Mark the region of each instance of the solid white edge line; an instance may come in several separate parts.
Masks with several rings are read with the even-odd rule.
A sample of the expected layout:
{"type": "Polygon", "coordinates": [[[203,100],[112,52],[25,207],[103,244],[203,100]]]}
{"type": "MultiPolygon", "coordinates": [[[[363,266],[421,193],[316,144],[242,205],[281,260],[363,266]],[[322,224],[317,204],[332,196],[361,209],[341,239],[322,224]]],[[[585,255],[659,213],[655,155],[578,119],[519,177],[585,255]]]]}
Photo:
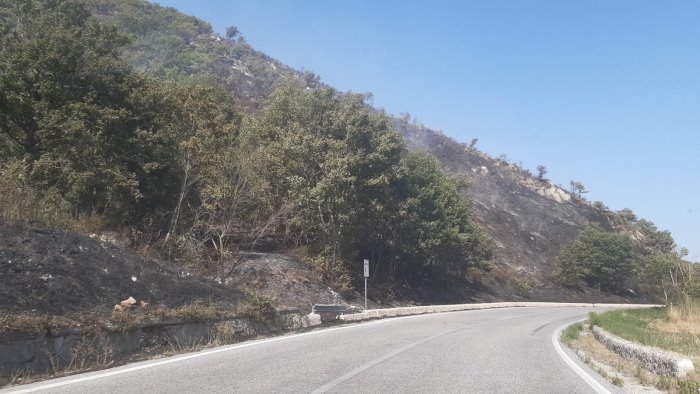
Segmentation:
{"type": "Polygon", "coordinates": [[[562,348],[559,339],[561,334],[565,328],[571,325],[585,320],[584,318],[576,321],[567,323],[561,326],[555,330],[551,338],[557,354],[562,358],[571,369],[575,372],[598,394],[612,394],[609,390],[584,370],[574,361],[570,358],[562,348]]]}
{"type": "MultiPolygon", "coordinates": [[[[18,386],[16,391],[12,387],[0,388],[0,392],[17,394],[30,393],[73,384],[127,373],[191,359],[207,356],[213,354],[235,350],[261,344],[291,339],[299,337],[352,328],[384,323],[399,320],[448,313],[474,311],[487,311],[516,308],[515,307],[480,309],[461,311],[438,312],[379,319],[374,321],[352,323],[345,326],[322,329],[298,334],[286,335],[267,339],[257,340],[241,344],[231,345],[179,356],[174,356],[165,360],[152,362],[144,361],[146,364],[130,367],[124,366],[109,372],[96,372],[87,376],[71,378],[67,377],[59,382],[44,384],[39,383],[35,386],[22,388],[18,386]]],[[[571,360],[561,348],[556,335],[572,322],[559,327],[552,336],[554,346],[561,358],[590,385],[600,394],[612,394],[571,360]],[[598,386],[604,391],[598,391],[594,385],[598,386]]],[[[546,308],[548,306],[540,306],[546,308]]]]}
{"type": "MultiPolygon", "coordinates": [[[[50,383],[26,388],[13,391],[13,387],[9,387],[7,392],[15,394],[28,393],[84,382],[111,376],[119,375],[135,371],[206,356],[213,354],[230,351],[271,342],[286,340],[305,336],[363,326],[367,326],[396,320],[398,319],[385,319],[344,326],[311,331],[303,333],[281,336],[267,339],[255,340],[245,343],[221,347],[210,350],[206,350],[180,356],[174,356],[165,360],[151,362],[145,361],[145,364],[132,367],[120,368],[116,370],[108,372],[97,373],[86,376],[73,378],[67,377],[66,379],[59,382],[50,383]]],[[[405,316],[400,318],[416,317],[414,316],[405,316]]]]}
{"type": "MultiPolygon", "coordinates": [[[[262,344],[329,332],[372,325],[385,323],[404,319],[415,318],[454,312],[439,312],[435,313],[412,315],[389,318],[385,318],[373,321],[352,323],[339,327],[328,328],[296,334],[280,336],[272,338],[252,341],[240,344],[231,345],[220,347],[210,350],[206,350],[179,356],[175,356],[161,361],[145,362],[145,364],[131,367],[113,367],[118,369],[107,372],[96,372],[87,376],[71,378],[69,377],[57,379],[65,379],[58,382],[43,384],[37,382],[37,386],[22,388],[19,385],[15,391],[12,386],[4,389],[0,388],[0,392],[17,394],[24,393],[30,393],[98,379],[127,373],[191,359],[207,356],[213,354],[230,351],[262,344]]],[[[500,309],[510,309],[508,308],[497,308],[500,309]]],[[[493,309],[482,309],[485,310],[495,310],[493,309]]]]}

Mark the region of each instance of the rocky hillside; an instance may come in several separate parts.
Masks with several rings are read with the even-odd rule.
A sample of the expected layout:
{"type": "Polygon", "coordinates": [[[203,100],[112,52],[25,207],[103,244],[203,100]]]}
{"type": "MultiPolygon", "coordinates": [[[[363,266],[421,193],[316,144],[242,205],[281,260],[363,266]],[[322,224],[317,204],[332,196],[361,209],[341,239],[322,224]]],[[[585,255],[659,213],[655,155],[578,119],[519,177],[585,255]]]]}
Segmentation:
{"type": "Polygon", "coordinates": [[[494,253],[496,262],[503,270],[523,281],[522,286],[528,287],[533,296],[553,286],[553,275],[558,269],[558,255],[561,247],[574,240],[586,226],[596,226],[610,230],[614,229],[610,219],[611,213],[595,207],[588,202],[577,198],[562,188],[546,180],[539,180],[512,164],[491,157],[428,128],[404,122],[396,122],[413,148],[427,151],[437,158],[448,172],[464,177],[471,184],[467,192],[474,204],[474,211],[480,224],[493,238],[495,245],[494,253]]]}
{"type": "MultiPolygon", "coordinates": [[[[466,179],[470,185],[467,194],[472,200],[477,221],[493,239],[496,268],[493,277],[481,278],[495,292],[506,298],[519,297],[542,299],[564,298],[575,299],[588,296],[583,292],[563,289],[553,278],[558,268],[557,257],[562,246],[574,240],[583,229],[592,225],[607,229],[624,230],[634,236],[638,235],[634,227],[603,207],[596,206],[547,181],[540,180],[512,164],[496,159],[427,127],[411,123],[396,117],[395,123],[413,149],[427,151],[439,161],[445,170],[466,179]]],[[[224,88],[245,107],[254,111],[264,102],[278,82],[290,78],[302,81],[310,88],[324,86],[313,73],[295,70],[250,46],[241,35],[223,37],[213,31],[208,23],[168,8],[138,0],[119,1],[99,0],[96,9],[100,16],[132,32],[136,38],[129,48],[128,57],[139,70],[162,76],[181,77],[195,76],[205,78],[224,88]]]]}
{"type": "MultiPolygon", "coordinates": [[[[303,84],[290,91],[291,100],[297,103],[302,93],[317,94],[319,87],[325,87],[314,73],[295,70],[251,47],[234,28],[224,37],[214,32],[208,23],[177,11],[141,0],[94,0],[87,3],[92,8],[85,18],[96,18],[115,27],[115,37],[127,44],[109,53],[116,68],[129,63],[135,70],[134,79],[106,81],[124,89],[125,100],[118,101],[134,118],[112,130],[116,138],[123,138],[131,130],[134,135],[128,150],[110,140],[105,142],[110,148],[107,152],[127,161],[139,180],[121,186],[154,206],[144,207],[136,204],[127,221],[142,217],[142,212],[150,212],[161,218],[177,211],[164,238],[176,233],[181,204],[187,206],[188,199],[197,200],[197,192],[186,193],[189,172],[185,172],[181,190],[179,181],[181,161],[171,160],[173,152],[163,147],[173,141],[172,150],[176,151],[184,146],[196,150],[202,175],[211,173],[206,166],[210,158],[204,152],[216,157],[225,157],[211,149],[220,145],[208,131],[221,130],[237,131],[239,115],[254,118],[265,114],[260,108],[282,82],[292,79],[303,84]],[[192,120],[183,121],[177,116],[151,119],[163,109],[152,103],[175,108],[173,114],[187,112],[204,125],[190,141],[181,136],[194,132],[195,128],[177,131],[179,126],[192,120]],[[163,140],[148,140],[144,148],[141,130],[163,130],[163,140]],[[160,102],[155,98],[166,95],[154,87],[173,85],[168,95],[173,103],[160,102]],[[148,185],[148,197],[142,198],[141,190],[135,186],[148,185]],[[176,205],[167,203],[180,191],[180,200],[176,205]],[[153,89],[136,89],[147,85],[146,80],[153,84],[153,89]],[[206,90],[213,84],[225,92],[206,90]],[[207,124],[210,120],[222,121],[211,127],[207,124]],[[134,157],[146,160],[132,163],[134,157]],[[158,188],[157,181],[162,181],[163,190],[158,188]],[[197,94],[188,99],[190,90],[197,94]],[[143,126],[128,128],[143,122],[143,126]],[[199,90],[187,87],[200,86],[199,90]]],[[[454,282],[439,284],[430,282],[431,278],[409,284],[404,278],[394,277],[395,267],[391,270],[392,285],[387,289],[372,289],[385,299],[388,292],[395,294],[397,302],[457,302],[479,299],[483,300],[521,298],[556,300],[604,299],[612,297],[590,289],[566,289],[554,277],[559,267],[557,257],[562,246],[574,240],[583,229],[589,226],[625,231],[638,238],[639,234],[632,222],[608,211],[600,204],[593,205],[544,180],[540,180],[504,160],[495,159],[426,127],[408,122],[402,118],[393,118],[395,126],[404,136],[412,149],[426,151],[437,159],[444,170],[467,181],[471,185],[463,193],[472,206],[476,222],[493,239],[495,267],[489,274],[482,269],[460,271],[459,277],[454,282]]],[[[49,302],[55,302],[52,291],[59,288],[74,292],[67,304],[46,305],[43,309],[56,311],[79,300],[92,300],[87,307],[120,298],[124,289],[141,298],[162,299],[164,303],[176,305],[192,300],[179,300],[177,292],[185,282],[193,284],[192,299],[206,298],[206,294],[223,291],[218,287],[210,288],[199,279],[182,279],[176,270],[160,267],[155,263],[137,260],[135,256],[125,255],[120,260],[119,283],[112,283],[108,246],[89,240],[56,232],[43,233],[41,229],[7,229],[2,231],[7,237],[1,253],[8,253],[6,266],[19,280],[11,285],[24,286],[24,292],[8,287],[7,295],[26,293],[27,288],[37,288],[49,302]],[[151,282],[160,284],[155,287],[142,287],[140,277],[148,277],[148,270],[166,273],[166,281],[151,275],[151,282]],[[52,268],[66,267],[65,273],[41,272],[46,258],[53,258],[52,268]],[[84,292],[95,287],[87,283],[94,276],[102,297],[84,292]],[[84,277],[71,275],[69,268],[75,265],[84,277]],[[34,239],[47,241],[55,250],[48,249],[34,239]],[[17,232],[34,234],[14,239],[17,232]],[[25,277],[21,272],[32,272],[25,277]],[[90,265],[93,260],[99,263],[90,265]]],[[[332,293],[313,277],[314,273],[303,273],[304,268],[295,260],[261,255],[247,261],[238,268],[236,288],[253,287],[283,303],[308,304],[314,300],[309,294],[326,299],[332,293]],[[287,299],[291,292],[302,295],[297,299],[287,299]],[[287,275],[296,265],[298,275],[287,275]],[[284,290],[279,283],[287,283],[291,288],[284,290]]],[[[89,215],[99,206],[105,212],[127,202],[106,198],[99,204],[88,200],[88,193],[75,193],[82,204],[75,205],[89,215]]],[[[405,173],[418,176],[424,168],[445,179],[431,159],[420,161],[426,156],[410,153],[415,157],[405,173]]],[[[80,163],[82,167],[76,169],[90,179],[94,158],[76,157],[58,162],[80,163]]],[[[377,261],[405,261],[395,252],[378,253],[377,261]]],[[[382,131],[391,135],[398,151],[406,151],[399,136],[383,126],[382,131]]],[[[452,259],[462,263],[472,261],[455,252],[466,248],[447,249],[452,259]]],[[[91,83],[99,76],[115,74],[107,67],[108,73],[79,73],[80,80],[87,76],[91,83]]],[[[400,250],[409,250],[419,236],[409,235],[400,250]]],[[[420,264],[431,264],[430,253],[414,259],[420,264]]],[[[368,237],[356,237],[362,240],[348,249],[360,250],[368,237]]],[[[199,244],[183,236],[180,244],[171,247],[199,244]]],[[[86,95],[75,93],[76,89],[66,88],[66,94],[77,94],[76,100],[84,100],[86,95]]],[[[455,186],[451,201],[463,207],[455,186]]],[[[224,279],[226,258],[210,260],[221,262],[220,273],[224,279]]],[[[468,235],[480,233],[477,229],[457,239],[486,239],[468,235]]],[[[380,236],[390,230],[373,230],[367,234],[378,234],[382,244],[387,242],[380,236]]],[[[206,231],[211,232],[224,227],[216,223],[209,223],[206,231]]],[[[327,98],[329,103],[343,94],[330,91],[327,98]]],[[[337,240],[333,254],[333,262],[339,248],[347,244],[337,240]]],[[[22,195],[18,194],[11,201],[22,207],[22,195]]],[[[466,206],[460,224],[470,221],[466,206]]],[[[9,305],[31,305],[22,300],[15,299],[9,305]]],[[[423,232],[421,238],[438,232],[431,229],[423,232]]],[[[361,100],[357,107],[365,113],[367,108],[361,100]]],[[[439,224],[439,229],[450,229],[456,226],[439,224]]],[[[272,150],[262,156],[273,157],[278,151],[272,150]]],[[[109,175],[124,170],[110,167],[109,175]]],[[[421,220],[415,223],[439,223],[435,220],[421,220]]],[[[34,140],[28,139],[23,145],[33,147],[34,140]]],[[[489,256],[479,260],[487,268],[489,256]]],[[[244,122],[244,126],[254,128],[255,122],[244,122]]],[[[415,212],[436,212],[430,207],[415,212]]],[[[278,129],[287,130],[286,123],[281,122],[278,129]]],[[[114,182],[106,180],[108,192],[114,182]]],[[[222,216],[216,211],[209,217],[216,218],[222,216]]],[[[184,168],[190,171],[188,155],[184,168]]],[[[265,120],[277,125],[275,117],[265,120]]],[[[247,130],[249,136],[262,134],[247,130]]],[[[52,185],[56,180],[45,174],[52,185]]],[[[426,185],[442,184],[427,180],[426,185]]],[[[413,225],[398,229],[411,229],[419,226],[413,225]]],[[[26,67],[15,67],[20,74],[26,67]]],[[[91,191],[94,201],[97,187],[91,191]]],[[[56,127],[61,129],[66,126],[60,122],[56,127]]],[[[354,147],[343,152],[357,152],[354,147]]],[[[363,133],[368,129],[366,125],[360,128],[363,133]]],[[[391,197],[404,194],[391,192],[391,197]]],[[[261,145],[251,141],[250,147],[261,145]]],[[[382,224],[390,219],[378,219],[382,224]]],[[[263,172],[259,167],[252,173],[263,172]]],[[[404,196],[402,203],[411,199],[404,196]]],[[[32,119],[25,115],[19,119],[32,119]]],[[[81,81],[76,87],[86,85],[81,81]]],[[[59,60],[65,56],[53,56],[59,60]]],[[[318,242],[326,245],[325,239],[318,242]]],[[[224,300],[231,295],[222,295],[224,300]]],[[[226,185],[232,182],[219,182],[226,185]]]]}

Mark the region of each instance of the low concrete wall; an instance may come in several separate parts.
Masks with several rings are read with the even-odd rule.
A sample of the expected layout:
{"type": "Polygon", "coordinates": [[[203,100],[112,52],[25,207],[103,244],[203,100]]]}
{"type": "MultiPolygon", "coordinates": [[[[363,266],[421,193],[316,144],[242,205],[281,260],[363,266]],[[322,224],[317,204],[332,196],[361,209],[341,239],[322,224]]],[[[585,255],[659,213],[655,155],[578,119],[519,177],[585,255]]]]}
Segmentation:
{"type": "Polygon", "coordinates": [[[626,359],[635,361],[642,367],[659,375],[681,377],[695,369],[692,361],[677,353],[672,352],[652,347],[644,346],[624,339],[614,335],[595,325],[592,330],[596,339],[608,348],[626,359]]]}
{"type": "Polygon", "coordinates": [[[633,308],[648,307],[657,307],[663,305],[637,304],[605,304],[583,303],[566,303],[544,302],[499,302],[497,303],[459,304],[449,305],[418,306],[368,310],[359,313],[347,314],[338,316],[339,320],[350,322],[390,317],[413,315],[431,313],[462,311],[473,310],[502,308],[519,307],[564,307],[568,306],[601,307],[633,308]]]}
{"type": "Polygon", "coordinates": [[[34,335],[18,332],[0,335],[0,378],[7,378],[18,373],[51,373],[65,369],[107,366],[111,362],[125,359],[136,354],[156,353],[171,350],[179,351],[189,349],[215,341],[225,343],[234,342],[260,335],[269,335],[311,326],[309,319],[298,312],[280,311],[272,324],[265,324],[246,317],[210,322],[194,322],[166,321],[156,322],[125,331],[103,331],[96,334],[84,332],[79,329],[59,330],[40,335],[34,335]]]}

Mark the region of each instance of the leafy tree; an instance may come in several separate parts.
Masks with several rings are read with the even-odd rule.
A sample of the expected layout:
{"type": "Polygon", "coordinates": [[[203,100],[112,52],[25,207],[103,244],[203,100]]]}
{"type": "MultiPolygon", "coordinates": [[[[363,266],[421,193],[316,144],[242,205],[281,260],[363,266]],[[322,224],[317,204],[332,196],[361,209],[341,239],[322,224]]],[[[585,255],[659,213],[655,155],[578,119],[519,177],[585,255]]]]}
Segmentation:
{"type": "Polygon", "coordinates": [[[282,207],[287,216],[285,233],[293,243],[311,245],[323,258],[324,271],[329,275],[361,257],[372,258],[376,272],[389,278],[397,274],[412,275],[431,265],[452,272],[462,271],[445,267],[482,263],[489,258],[482,250],[490,251],[488,242],[479,237],[477,229],[471,224],[468,209],[463,203],[453,182],[441,173],[433,159],[423,155],[409,154],[401,137],[391,129],[388,117],[367,110],[362,96],[347,94],[341,96],[331,90],[308,90],[294,82],[281,86],[258,116],[249,117],[242,135],[251,152],[250,162],[255,162],[261,176],[257,194],[265,195],[270,207],[282,207]]]}
{"type": "Polygon", "coordinates": [[[546,175],[548,171],[545,165],[538,165],[537,168],[537,179],[541,181],[545,180],[544,176],[546,175]]]}
{"type": "Polygon", "coordinates": [[[682,249],[670,252],[653,251],[642,257],[640,262],[642,277],[645,283],[660,287],[667,304],[674,303],[687,303],[700,298],[700,279],[698,275],[700,271],[695,264],[690,263],[683,260],[686,254],[682,249]]]}
{"type": "Polygon", "coordinates": [[[641,241],[642,247],[649,251],[656,251],[664,253],[673,253],[676,248],[675,242],[669,231],[659,231],[655,224],[645,219],[639,219],[637,222],[637,228],[643,236],[641,241]]]}
{"type": "Polygon", "coordinates": [[[583,194],[587,193],[588,191],[585,186],[581,182],[573,180],[571,182],[570,180],[571,190],[572,194],[578,198],[581,198],[583,194]]]}
{"type": "Polygon", "coordinates": [[[617,212],[618,217],[622,219],[627,222],[636,222],[638,218],[636,214],[630,209],[629,208],[625,208],[617,212]]]}
{"type": "Polygon", "coordinates": [[[0,134],[12,144],[11,155],[5,159],[26,162],[24,178],[38,190],[55,192],[67,201],[76,215],[98,213],[110,216],[117,220],[133,220],[141,215],[153,204],[157,204],[168,198],[173,183],[166,157],[161,157],[171,142],[151,123],[153,111],[160,111],[156,85],[134,73],[121,58],[121,49],[128,41],[127,36],[114,27],[94,20],[83,2],[37,0],[24,2],[0,4],[0,94],[0,134]]]}
{"type": "Polygon", "coordinates": [[[239,36],[240,32],[236,26],[230,26],[226,28],[226,34],[225,32],[226,37],[229,41],[233,41],[234,40],[239,36]]]}
{"type": "Polygon", "coordinates": [[[578,239],[563,247],[559,256],[563,278],[572,283],[582,280],[593,286],[610,291],[621,291],[634,272],[635,264],[632,240],[624,234],[603,231],[593,228],[588,228],[579,235],[578,239]]]}
{"type": "Polygon", "coordinates": [[[597,209],[601,211],[607,211],[610,209],[601,201],[595,201],[593,204],[593,206],[597,209]]]}
{"type": "Polygon", "coordinates": [[[413,152],[407,153],[402,162],[400,173],[393,193],[398,197],[398,211],[382,218],[388,225],[390,230],[385,235],[391,242],[383,246],[390,256],[404,263],[402,266],[391,265],[387,267],[390,275],[422,272],[431,268],[459,277],[465,277],[469,269],[488,270],[491,257],[491,241],[481,233],[472,222],[470,209],[459,193],[455,181],[446,176],[438,167],[433,158],[424,153],[413,152]]]}

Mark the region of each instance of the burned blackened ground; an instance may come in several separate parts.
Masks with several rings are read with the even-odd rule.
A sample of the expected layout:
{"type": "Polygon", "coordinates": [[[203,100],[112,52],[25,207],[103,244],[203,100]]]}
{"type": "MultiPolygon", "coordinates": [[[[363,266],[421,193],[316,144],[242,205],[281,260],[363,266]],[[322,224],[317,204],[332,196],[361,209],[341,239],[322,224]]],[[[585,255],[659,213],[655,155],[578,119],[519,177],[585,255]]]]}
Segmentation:
{"type": "Polygon", "coordinates": [[[218,285],[210,280],[168,267],[158,261],[145,258],[106,242],[73,233],[47,229],[34,225],[7,223],[0,219],[0,311],[30,311],[40,313],[62,314],[96,309],[108,311],[117,303],[129,297],[170,307],[175,307],[195,302],[229,304],[234,304],[243,297],[236,289],[218,285]]]}
{"type": "Polygon", "coordinates": [[[448,172],[464,178],[470,185],[466,191],[472,202],[475,219],[494,241],[495,277],[485,279],[487,286],[497,292],[502,299],[521,298],[556,301],[560,300],[577,301],[581,300],[624,299],[627,295],[618,296],[603,294],[595,289],[577,289],[565,288],[556,281],[556,273],[559,267],[558,255],[562,246],[576,239],[580,232],[588,226],[595,226],[605,229],[613,229],[609,212],[597,208],[588,202],[575,197],[562,188],[544,180],[540,180],[504,160],[497,160],[432,130],[418,125],[397,121],[397,128],[404,134],[412,148],[426,151],[435,157],[448,172]]]}

